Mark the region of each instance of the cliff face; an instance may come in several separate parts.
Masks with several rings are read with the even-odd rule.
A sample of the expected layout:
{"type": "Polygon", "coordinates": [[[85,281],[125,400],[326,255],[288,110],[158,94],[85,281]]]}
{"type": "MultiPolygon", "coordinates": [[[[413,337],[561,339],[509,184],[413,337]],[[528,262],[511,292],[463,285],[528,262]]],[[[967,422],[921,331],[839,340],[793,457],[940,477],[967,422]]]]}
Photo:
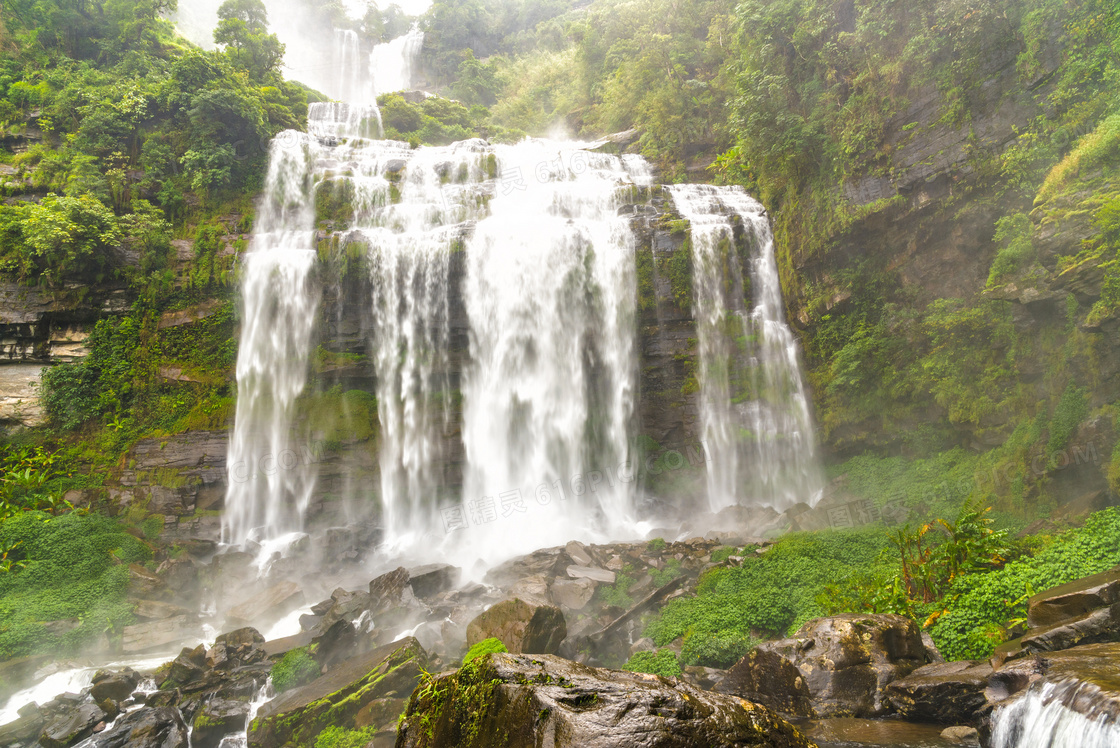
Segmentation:
{"type": "Polygon", "coordinates": [[[1114,443],[1115,404],[1120,398],[1120,320],[1103,293],[1116,250],[1102,230],[1102,208],[1116,197],[1117,159],[1088,160],[1085,149],[1107,129],[1108,98],[1093,97],[1090,84],[1072,94],[1065,73],[1074,55],[1060,25],[1050,24],[1026,66],[1023,33],[990,37],[970,64],[969,81],[951,113],[945,90],[932,82],[910,91],[904,105],[885,120],[881,141],[832,195],[850,219],[839,229],[822,228],[813,236],[778,230],[788,315],[805,343],[824,450],[836,462],[866,452],[922,457],[957,446],[978,454],[994,449],[1005,462],[1045,464],[1079,439],[1100,457],[1075,471],[1023,470],[1028,497],[1061,504],[1088,493],[1107,503],[1117,496],[1107,477],[1114,443]],[[1068,405],[1082,420],[1075,433],[1059,423],[1068,405]],[[1027,423],[1034,423],[1034,444],[1022,444],[1027,423]]]}

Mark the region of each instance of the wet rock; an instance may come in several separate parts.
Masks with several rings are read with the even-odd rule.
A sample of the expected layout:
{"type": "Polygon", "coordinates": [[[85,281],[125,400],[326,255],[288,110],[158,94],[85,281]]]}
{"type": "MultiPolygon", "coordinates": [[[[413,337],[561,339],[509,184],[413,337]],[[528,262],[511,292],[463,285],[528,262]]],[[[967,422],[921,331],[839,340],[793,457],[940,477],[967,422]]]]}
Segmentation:
{"type": "Polygon", "coordinates": [[[576,611],[583,610],[593,597],[597,585],[593,580],[585,579],[561,579],[554,582],[550,589],[551,598],[561,607],[569,610],[576,611]]]}
{"type": "Polygon", "coordinates": [[[461,576],[461,569],[452,565],[435,563],[414,568],[409,570],[410,583],[414,594],[419,598],[424,599],[433,597],[457,585],[461,576]]]}
{"type": "Polygon", "coordinates": [[[39,744],[45,748],[67,748],[91,735],[96,727],[108,718],[108,714],[96,704],[85,703],[72,710],[68,710],[48,723],[39,737],[39,744]]]}
{"type": "Polygon", "coordinates": [[[161,577],[138,564],[131,564],[129,568],[129,582],[131,594],[143,598],[153,595],[164,587],[164,582],[161,577]]]}
{"type": "Polygon", "coordinates": [[[783,714],[800,717],[815,717],[810,691],[800,670],[789,660],[777,653],[756,647],[730,669],[716,687],[717,691],[737,696],[768,707],[783,714]]]}
{"type": "Polygon", "coordinates": [[[956,661],[944,663],[935,663],[919,668],[906,677],[893,681],[886,686],[886,696],[891,706],[905,719],[912,721],[954,725],[965,725],[975,723],[986,700],[985,691],[993,671],[988,662],[974,661],[956,661]]]}
{"type": "Polygon", "coordinates": [[[950,726],[941,732],[941,738],[946,741],[955,745],[968,746],[980,746],[979,734],[976,728],[967,726],[950,726]]]}
{"type": "Polygon", "coordinates": [[[19,710],[17,719],[4,725],[0,725],[0,744],[5,746],[34,741],[41,734],[45,721],[44,713],[34,704],[30,704],[19,710]]]}
{"type": "Polygon", "coordinates": [[[271,586],[231,609],[228,614],[228,619],[248,623],[268,624],[277,621],[303,604],[304,598],[298,585],[289,581],[283,581],[271,586]]]}
{"type": "Polygon", "coordinates": [[[566,576],[566,568],[573,564],[573,560],[562,547],[538,550],[528,555],[517,557],[501,564],[487,572],[485,581],[498,587],[508,588],[521,579],[531,576],[542,576],[547,579],[566,576]]]}
{"type": "Polygon", "coordinates": [[[172,604],[159,601],[145,600],[134,600],[135,610],[135,614],[140,618],[150,620],[165,620],[170,618],[183,617],[189,615],[189,611],[179,606],[172,604]]]}
{"type": "Polygon", "coordinates": [[[872,717],[889,713],[882,689],[889,683],[905,676],[927,663],[919,627],[911,619],[897,615],[875,615],[846,614],[808,621],[791,638],[762,644],[756,650],[777,654],[798,668],[811,695],[813,710],[818,717],[841,716],[872,717]]]}
{"type": "Polygon", "coordinates": [[[102,670],[95,673],[92,680],[92,686],[90,694],[96,703],[107,699],[116,702],[123,701],[131,695],[139,683],[140,676],[130,668],[125,668],[120,671],[114,672],[102,670]]]}
{"type": "Polygon", "coordinates": [[[369,586],[370,602],[370,609],[374,611],[387,608],[401,604],[405,590],[409,587],[410,576],[406,568],[398,567],[397,569],[382,575],[371,581],[369,586]]]}
{"type": "Polygon", "coordinates": [[[217,748],[224,736],[237,732],[243,732],[247,724],[250,706],[247,702],[220,698],[213,698],[206,702],[194,717],[191,735],[191,748],[217,748]]]}
{"type": "Polygon", "coordinates": [[[112,727],[94,738],[93,747],[101,748],[188,748],[188,728],[178,710],[170,707],[162,707],[154,708],[146,707],[121,717],[112,727]]]}
{"type": "Polygon", "coordinates": [[[162,648],[190,638],[197,632],[197,622],[193,616],[177,616],[169,619],[138,624],[124,627],[122,634],[122,651],[126,654],[140,653],[162,648]]]}
{"type": "Polygon", "coordinates": [[[427,666],[427,655],[414,638],[408,638],[380,648],[342,663],[308,685],[286,692],[263,706],[251,724],[248,734],[248,747],[253,748],[277,748],[288,745],[313,745],[319,732],[330,726],[355,729],[359,715],[376,700],[386,698],[402,698],[416,687],[422,668],[427,666]]]}
{"type": "Polygon", "coordinates": [[[685,682],[644,674],[593,668],[548,655],[493,654],[455,672],[438,677],[430,687],[413,692],[397,743],[398,748],[431,748],[442,746],[469,748],[548,746],[574,748],[712,746],[745,746],[781,748],[807,748],[811,745],[795,728],[764,707],[731,696],[703,691],[685,682]]]}
{"type": "Polygon", "coordinates": [[[345,620],[338,620],[320,636],[312,639],[312,643],[315,647],[315,659],[320,666],[328,668],[354,654],[358,644],[358,634],[353,624],[345,620]]]}
{"type": "Polygon", "coordinates": [[[1030,628],[1052,626],[1066,620],[1076,618],[1098,609],[1108,607],[1120,601],[1120,565],[1108,571],[1078,580],[1040,593],[1029,599],[1027,621],[1030,628]]]}
{"type": "Polygon", "coordinates": [[[494,605],[471,621],[467,628],[467,645],[471,646],[487,638],[498,638],[511,653],[550,654],[557,652],[561,643],[567,635],[566,623],[562,611],[553,606],[531,604],[517,598],[494,605]]]}
{"type": "Polygon", "coordinates": [[[592,566],[585,566],[573,565],[567,567],[566,572],[568,576],[574,579],[584,578],[592,580],[596,582],[608,584],[612,584],[616,581],[616,576],[615,572],[592,566]]]}
{"type": "Polygon", "coordinates": [[[593,559],[582,544],[573,540],[565,546],[565,550],[575,563],[576,565],[585,566],[591,566],[593,563],[593,559]]]}

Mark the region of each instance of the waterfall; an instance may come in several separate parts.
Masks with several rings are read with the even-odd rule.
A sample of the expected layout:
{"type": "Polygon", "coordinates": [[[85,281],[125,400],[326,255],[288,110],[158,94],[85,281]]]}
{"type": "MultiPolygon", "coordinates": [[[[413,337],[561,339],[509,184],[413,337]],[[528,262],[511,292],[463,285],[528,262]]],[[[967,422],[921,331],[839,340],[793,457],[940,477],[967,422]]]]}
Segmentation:
{"type": "Polygon", "coordinates": [[[273,537],[301,528],[314,480],[300,454],[309,446],[295,442],[290,427],[296,399],[305,387],[312,329],[319,296],[309,277],[316,257],[313,202],[307,199],[309,170],[318,146],[304,134],[288,132],[273,140],[264,193],[260,199],[252,243],[242,265],[242,329],[236,366],[237,396],[235,423],[227,462],[228,486],[222,533],[224,542],[240,544],[246,540],[273,537]]]}
{"type": "Polygon", "coordinates": [[[373,87],[375,95],[411,89],[414,67],[423,46],[424,33],[414,26],[408,33],[391,41],[374,46],[370,58],[370,70],[373,80],[373,87]]]}
{"type": "Polygon", "coordinates": [[[690,224],[694,313],[698,331],[698,374],[703,438],[709,452],[708,495],[713,512],[736,504],[769,506],[781,511],[800,501],[815,503],[821,491],[821,477],[816,460],[810,408],[800,370],[798,344],[784,317],[772,233],[764,207],[739,188],[698,185],[674,185],[670,189],[678,211],[690,224]],[[735,233],[741,225],[750,254],[744,254],[735,233]]]}
{"type": "Polygon", "coordinates": [[[629,433],[636,384],[634,239],[626,219],[617,216],[625,187],[633,182],[619,158],[580,151],[577,145],[529,141],[495,149],[502,178],[488,217],[480,221],[467,246],[466,302],[471,328],[471,362],[464,381],[463,439],[468,461],[464,487],[464,519],[472,525],[460,535],[475,557],[495,559],[594,533],[622,532],[630,512],[632,471],[627,463],[629,433]]]}
{"type": "Polygon", "coordinates": [[[1113,748],[1120,745],[1120,726],[1113,702],[1105,703],[1100,688],[1091,683],[1070,680],[1057,683],[1043,682],[1035,683],[1023,696],[992,714],[993,726],[990,744],[993,748],[1113,748]]]}

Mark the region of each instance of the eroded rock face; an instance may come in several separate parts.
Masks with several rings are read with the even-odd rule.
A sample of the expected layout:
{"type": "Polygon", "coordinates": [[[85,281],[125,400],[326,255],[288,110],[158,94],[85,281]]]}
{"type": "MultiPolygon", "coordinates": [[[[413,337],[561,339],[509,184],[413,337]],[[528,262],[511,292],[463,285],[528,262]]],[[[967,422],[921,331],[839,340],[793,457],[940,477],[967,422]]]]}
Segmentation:
{"type": "Polygon", "coordinates": [[[1078,580],[1043,592],[1031,598],[1028,603],[1028,625],[1033,628],[1050,626],[1120,602],[1120,567],[1116,567],[1108,571],[1078,580]]]}
{"type": "Polygon", "coordinates": [[[188,728],[178,710],[168,707],[142,708],[123,717],[110,729],[95,737],[93,744],[96,748],[178,748],[189,748],[188,728]]]}
{"type": "Polygon", "coordinates": [[[905,719],[920,722],[929,722],[948,725],[967,725],[975,723],[985,702],[985,692],[992,669],[988,662],[970,661],[943,662],[920,667],[908,676],[888,684],[886,688],[887,697],[892,707],[905,719]]]}
{"type": "Polygon", "coordinates": [[[740,672],[739,682],[751,693],[770,691],[769,698],[802,715],[804,703],[796,683],[778,660],[785,660],[799,671],[810,696],[813,714],[818,717],[843,716],[868,717],[886,715],[890,710],[882,691],[888,683],[906,676],[928,662],[918,625],[904,616],[845,614],[808,621],[792,638],[765,643],[759,646],[753,659],[749,656],[735,666],[740,672]]]}
{"type": "Polygon", "coordinates": [[[290,745],[313,745],[318,734],[328,727],[333,726],[349,729],[370,725],[380,712],[371,704],[385,698],[403,698],[416,687],[422,668],[427,665],[427,655],[414,638],[407,638],[342,663],[308,685],[284,693],[263,706],[250,726],[248,740],[249,748],[277,748],[290,745]]]}
{"type": "Polygon", "coordinates": [[[485,639],[493,637],[502,641],[511,653],[555,654],[568,633],[562,610],[553,606],[531,604],[516,598],[498,603],[472,620],[467,628],[467,645],[471,646],[485,639]]]}
{"type": "Polygon", "coordinates": [[[455,673],[438,677],[430,688],[418,689],[412,696],[398,737],[397,748],[432,748],[452,745],[461,748],[526,748],[544,745],[559,748],[674,748],[720,746],[751,746],[757,748],[808,748],[811,744],[791,725],[765,707],[732,696],[702,691],[684,682],[651,675],[593,668],[548,655],[495,654],[479,659],[455,673]]]}
{"type": "Polygon", "coordinates": [[[765,705],[783,714],[801,717],[815,717],[810,691],[800,671],[791,661],[774,652],[755,648],[729,670],[725,678],[717,685],[716,690],[765,705]]]}

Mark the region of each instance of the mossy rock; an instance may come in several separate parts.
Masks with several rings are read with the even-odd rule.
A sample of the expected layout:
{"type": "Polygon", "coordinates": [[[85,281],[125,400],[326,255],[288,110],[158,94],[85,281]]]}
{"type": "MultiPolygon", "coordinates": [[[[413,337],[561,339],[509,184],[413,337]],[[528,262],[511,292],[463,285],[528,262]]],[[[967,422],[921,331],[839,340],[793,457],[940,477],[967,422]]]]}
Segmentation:
{"type": "Polygon", "coordinates": [[[366,720],[367,707],[377,700],[389,697],[402,697],[414,689],[427,662],[427,655],[416,639],[410,637],[347,660],[308,685],[287,692],[263,706],[249,728],[248,741],[249,748],[278,748],[286,746],[311,748],[320,732],[329,727],[355,729],[366,720]]]}
{"type": "Polygon", "coordinates": [[[447,746],[462,748],[528,748],[546,744],[562,748],[601,748],[640,745],[648,747],[738,745],[760,748],[808,748],[812,745],[794,727],[767,708],[732,696],[707,692],[681,681],[652,675],[588,667],[550,655],[487,654],[455,672],[429,680],[413,693],[398,732],[398,748],[431,748],[447,746]]]}

